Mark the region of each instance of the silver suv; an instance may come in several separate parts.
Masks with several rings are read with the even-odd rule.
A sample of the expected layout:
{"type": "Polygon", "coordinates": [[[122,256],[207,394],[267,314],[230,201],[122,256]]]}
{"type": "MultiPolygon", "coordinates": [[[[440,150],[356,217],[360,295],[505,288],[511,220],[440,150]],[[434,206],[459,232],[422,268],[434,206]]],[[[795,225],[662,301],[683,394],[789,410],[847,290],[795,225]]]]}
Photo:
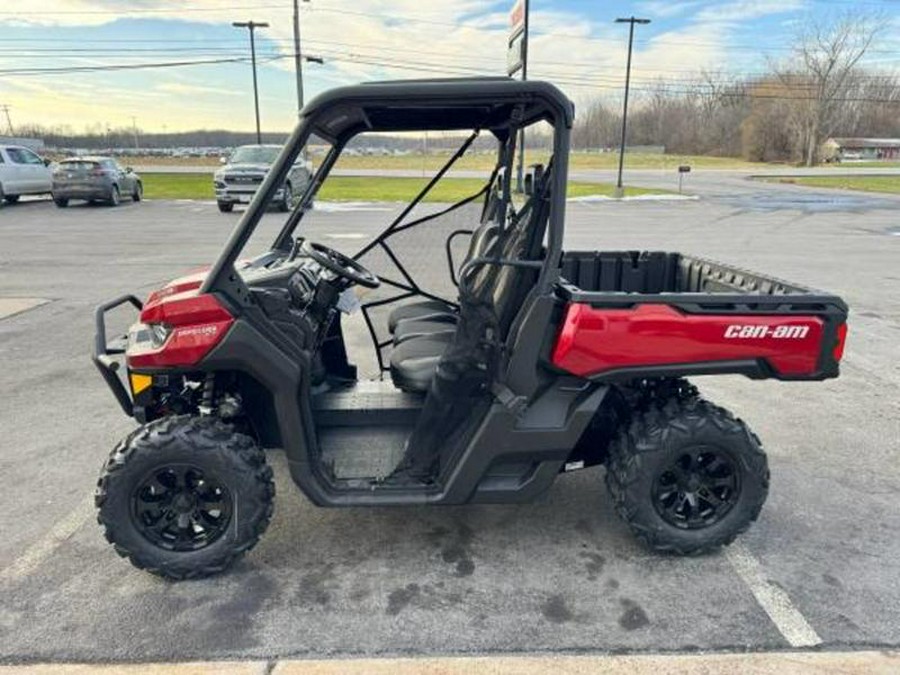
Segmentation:
{"type": "MultiPolygon", "coordinates": [[[[231,212],[236,204],[246,204],[251,201],[281,150],[281,145],[248,145],[238,147],[227,160],[222,158],[223,167],[214,174],[214,183],[216,198],[219,210],[223,212],[231,212]]],[[[301,195],[308,185],[312,176],[312,167],[306,160],[298,159],[287,176],[284,184],[275,195],[274,200],[280,211],[289,211],[297,198],[301,195]]]]}

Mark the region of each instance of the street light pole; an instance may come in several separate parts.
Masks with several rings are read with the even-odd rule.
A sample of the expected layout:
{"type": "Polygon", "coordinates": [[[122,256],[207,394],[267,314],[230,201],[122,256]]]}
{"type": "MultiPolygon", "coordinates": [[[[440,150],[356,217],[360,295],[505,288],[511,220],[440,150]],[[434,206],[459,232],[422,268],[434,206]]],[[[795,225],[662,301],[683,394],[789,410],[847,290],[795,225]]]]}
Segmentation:
{"type": "Polygon", "coordinates": [[[627,61],[622,125],[617,184],[615,191],[615,197],[620,198],[624,196],[624,191],[622,178],[626,143],[627,117],[628,104],[630,84],[630,75],[632,55],[634,28],[635,24],[650,24],[650,19],[640,19],[633,16],[627,18],[617,18],[616,23],[630,23],[627,61]]]}
{"type": "MultiPolygon", "coordinates": [[[[299,0],[293,0],[293,26],[294,48],[294,57],[297,95],[298,103],[297,107],[298,113],[302,110],[304,103],[304,96],[302,66],[301,45],[300,23],[299,0]]],[[[311,0],[302,0],[308,2],[311,0]]]]}
{"type": "MultiPolygon", "coordinates": [[[[524,0],[524,27],[522,49],[522,80],[527,81],[530,22],[530,0],[524,0]]],[[[519,133],[519,144],[518,159],[516,177],[516,188],[518,193],[524,193],[524,176],[525,132],[522,128],[519,133]]]]}
{"type": "Polygon", "coordinates": [[[270,24],[262,22],[255,22],[251,20],[247,22],[233,22],[231,26],[239,28],[245,28],[249,29],[251,52],[255,112],[257,145],[261,145],[261,134],[259,105],[256,61],[255,44],[255,29],[260,28],[267,28],[270,24]]]}

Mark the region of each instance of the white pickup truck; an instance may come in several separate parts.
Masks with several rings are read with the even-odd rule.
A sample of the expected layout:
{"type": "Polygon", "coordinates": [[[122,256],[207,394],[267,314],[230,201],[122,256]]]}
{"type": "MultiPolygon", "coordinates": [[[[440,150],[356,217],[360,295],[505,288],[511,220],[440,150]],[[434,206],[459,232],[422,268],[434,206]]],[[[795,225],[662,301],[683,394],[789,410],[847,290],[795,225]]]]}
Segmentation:
{"type": "Polygon", "coordinates": [[[4,202],[11,204],[17,202],[22,195],[49,194],[52,189],[52,171],[49,160],[45,160],[33,151],[23,146],[11,145],[0,145],[0,207],[4,202]]]}

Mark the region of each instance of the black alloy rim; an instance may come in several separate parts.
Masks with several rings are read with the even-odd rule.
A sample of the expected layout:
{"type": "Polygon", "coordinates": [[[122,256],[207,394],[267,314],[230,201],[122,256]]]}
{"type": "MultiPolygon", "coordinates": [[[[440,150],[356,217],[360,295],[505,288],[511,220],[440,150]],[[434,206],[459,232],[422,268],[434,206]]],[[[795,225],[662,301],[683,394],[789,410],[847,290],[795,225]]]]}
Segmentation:
{"type": "Polygon", "coordinates": [[[718,522],[732,509],[740,494],[739,472],[731,456],[718,448],[707,446],[698,446],[683,450],[666,469],[659,474],[653,485],[653,501],[658,514],[668,523],[682,529],[698,529],[710,526],[718,522]]]}
{"type": "Polygon", "coordinates": [[[171,551],[196,551],[212,544],[224,533],[230,522],[232,514],[232,499],[226,487],[209,472],[188,464],[160,466],[149,473],[132,493],[132,511],[135,523],[141,534],[153,544],[171,551]]]}

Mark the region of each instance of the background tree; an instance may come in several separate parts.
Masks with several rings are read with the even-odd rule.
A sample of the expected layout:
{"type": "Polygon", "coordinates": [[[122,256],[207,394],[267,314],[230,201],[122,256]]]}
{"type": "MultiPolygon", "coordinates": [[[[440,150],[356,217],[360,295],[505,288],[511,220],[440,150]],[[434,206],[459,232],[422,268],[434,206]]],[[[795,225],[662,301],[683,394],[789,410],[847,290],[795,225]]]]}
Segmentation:
{"type": "Polygon", "coordinates": [[[847,13],[835,20],[817,19],[808,22],[798,33],[794,50],[794,62],[787,67],[778,69],[779,78],[796,93],[790,116],[794,129],[797,147],[802,153],[804,163],[808,166],[816,165],[821,144],[839,125],[844,106],[853,102],[852,96],[854,76],[858,63],[866,53],[883,25],[878,16],[847,13]]]}

